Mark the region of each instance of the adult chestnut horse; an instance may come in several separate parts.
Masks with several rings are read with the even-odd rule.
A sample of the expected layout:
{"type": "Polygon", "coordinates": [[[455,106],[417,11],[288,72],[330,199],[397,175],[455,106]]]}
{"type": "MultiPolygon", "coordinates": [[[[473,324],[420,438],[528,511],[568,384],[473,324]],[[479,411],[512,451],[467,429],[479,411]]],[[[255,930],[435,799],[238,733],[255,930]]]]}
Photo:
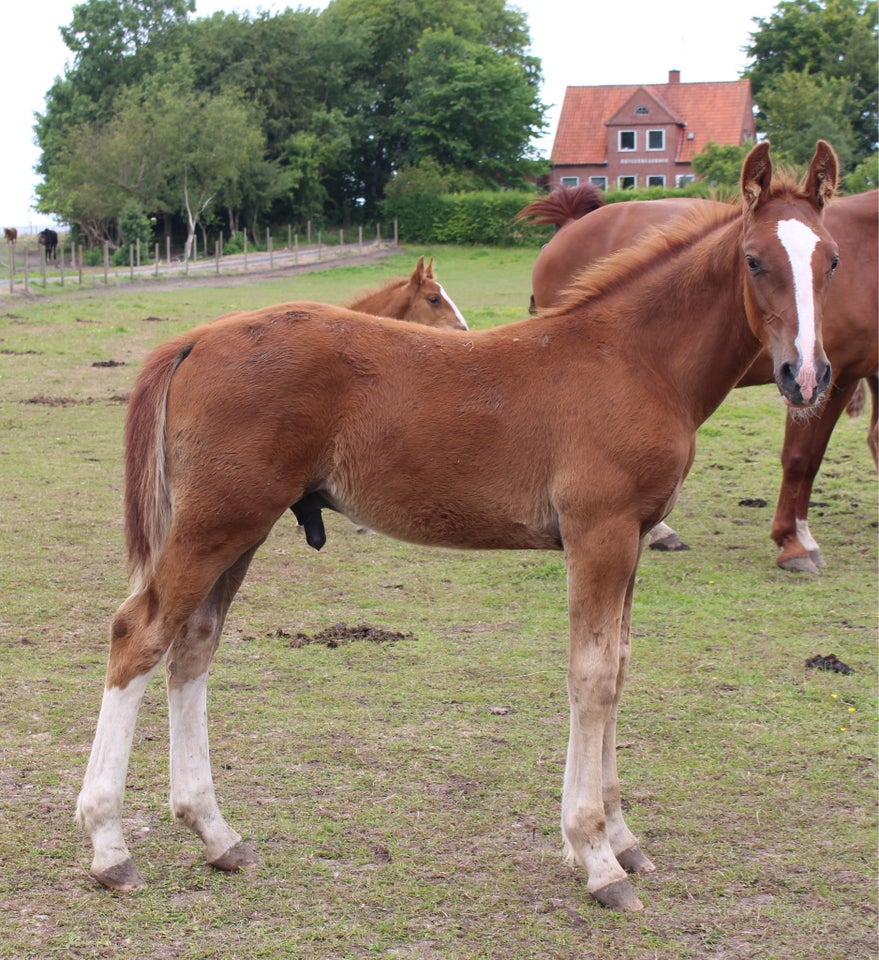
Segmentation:
{"type": "Polygon", "coordinates": [[[11,227],[7,228],[4,228],[4,238],[8,244],[15,244],[17,240],[18,233],[16,227],[11,227]]]}
{"type": "MultiPolygon", "coordinates": [[[[788,411],[782,455],[782,482],[770,535],[779,547],[776,563],[786,570],[815,573],[826,563],[808,525],[808,510],[812,488],[834,427],[852,400],[862,401],[861,378],[866,379],[872,394],[872,413],[867,439],[876,462],[879,350],[877,327],[879,268],[879,190],[836,199],[827,211],[826,225],[841,249],[839,273],[829,292],[825,310],[824,345],[833,370],[833,383],[816,415],[805,418],[788,411]]],[[[560,228],[539,254],[532,272],[533,306],[540,308],[556,303],[579,272],[597,260],[631,244],[648,229],[669,223],[696,205],[712,202],[688,198],[669,198],[652,201],[634,201],[604,205],[599,192],[588,184],[555,192],[524,207],[517,218],[553,224],[560,228]]],[[[743,387],[773,382],[772,358],[764,350],[737,385],[743,387]]],[[[679,549],[685,546],[674,530],[664,523],[651,533],[651,546],[658,549],[679,549]]]]}
{"type": "Polygon", "coordinates": [[[130,396],[127,422],[125,516],[132,591],[112,619],[108,667],[96,734],[78,805],[78,820],[93,842],[92,874],[106,887],[129,891],[142,883],[125,843],[122,820],[124,786],[136,719],[149,678],[164,663],[169,704],[171,809],[205,844],[207,862],[226,871],[253,864],[255,852],[223,818],[216,800],[209,759],[206,702],[207,676],[227,611],[257,549],[289,506],[310,497],[378,531],[418,544],[467,548],[564,550],[568,574],[570,734],[562,800],[562,831],[568,857],[588,872],[588,889],[602,904],[626,910],[642,907],[625,873],[654,870],[623,820],[616,760],[616,716],[628,662],[632,596],[643,535],[669,512],[693,460],[696,428],[715,410],[765,344],[774,360],[779,390],[789,403],[803,408],[817,403],[831,376],[821,341],[822,302],[837,259],[837,246],[823,224],[823,207],[835,188],[838,164],[833,149],[820,140],[805,182],[773,180],[768,143],[756,146],[742,166],[743,207],[699,210],[682,227],[609,262],[542,316],[482,331],[431,330],[311,302],[283,304],[214,321],[170,341],[148,355],[130,396]]]}
{"type": "Polygon", "coordinates": [[[392,278],[373,291],[359,294],[347,307],[353,311],[394,318],[437,328],[469,329],[465,319],[435,276],[432,258],[426,265],[422,255],[409,277],[392,278]]]}

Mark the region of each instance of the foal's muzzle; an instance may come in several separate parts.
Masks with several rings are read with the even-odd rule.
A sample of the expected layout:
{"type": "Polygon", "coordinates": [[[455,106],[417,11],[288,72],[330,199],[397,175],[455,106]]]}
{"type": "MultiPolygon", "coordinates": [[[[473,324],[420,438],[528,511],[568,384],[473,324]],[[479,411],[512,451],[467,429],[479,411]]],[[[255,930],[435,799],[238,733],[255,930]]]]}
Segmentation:
{"type": "Polygon", "coordinates": [[[821,395],[830,383],[832,374],[831,365],[825,356],[813,363],[794,363],[784,362],[777,369],[775,375],[776,382],[785,402],[792,406],[808,406],[816,403],[821,395]]]}

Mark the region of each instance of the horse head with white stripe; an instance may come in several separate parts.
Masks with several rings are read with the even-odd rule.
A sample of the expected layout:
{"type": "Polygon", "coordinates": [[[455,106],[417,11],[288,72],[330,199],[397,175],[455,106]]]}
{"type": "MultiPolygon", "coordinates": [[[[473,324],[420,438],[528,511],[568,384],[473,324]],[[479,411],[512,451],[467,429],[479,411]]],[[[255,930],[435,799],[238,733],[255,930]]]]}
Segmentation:
{"type": "Polygon", "coordinates": [[[742,183],[745,207],[743,249],[747,279],[744,286],[747,314],[752,330],[765,344],[772,357],[775,381],[787,405],[794,407],[811,407],[831,382],[831,367],[822,345],[821,330],[824,296],[828,281],[838,263],[838,249],[822,222],[823,209],[833,192],[838,172],[837,157],[829,145],[820,140],[803,192],[814,199],[814,206],[805,206],[798,200],[798,193],[773,195],[767,189],[772,177],[768,143],[759,145],[749,157],[748,178],[742,183]]]}

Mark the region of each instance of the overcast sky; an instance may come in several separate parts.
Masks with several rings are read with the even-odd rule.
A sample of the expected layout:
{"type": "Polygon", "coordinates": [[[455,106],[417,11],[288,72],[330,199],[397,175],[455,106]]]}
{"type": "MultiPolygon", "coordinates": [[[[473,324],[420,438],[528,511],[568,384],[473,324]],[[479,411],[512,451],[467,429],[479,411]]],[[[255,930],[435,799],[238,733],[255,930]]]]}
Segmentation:
{"type": "MultiPolygon", "coordinates": [[[[550,107],[548,134],[538,145],[548,157],[566,86],[575,85],[665,83],[670,69],[681,70],[681,82],[736,80],[745,66],[744,49],[755,27],[754,18],[769,18],[778,0],[713,0],[709,7],[687,4],[690,16],[648,0],[629,0],[619,8],[574,0],[507,0],[527,14],[534,55],[541,59],[544,77],[541,100],[550,107]]],[[[0,33],[0,54],[5,80],[2,143],[0,151],[0,226],[42,227],[50,221],[33,210],[35,188],[39,180],[33,169],[39,157],[33,134],[34,114],[44,110],[44,96],[56,77],[63,73],[70,54],[60,38],[59,28],[70,23],[75,3],[70,0],[33,0],[15,7],[14,25],[9,18],[0,33]]],[[[291,6],[324,9],[328,0],[300,4],[272,2],[253,3],[218,0],[197,0],[196,16],[207,16],[219,10],[255,13],[261,10],[274,13],[291,6]]]]}

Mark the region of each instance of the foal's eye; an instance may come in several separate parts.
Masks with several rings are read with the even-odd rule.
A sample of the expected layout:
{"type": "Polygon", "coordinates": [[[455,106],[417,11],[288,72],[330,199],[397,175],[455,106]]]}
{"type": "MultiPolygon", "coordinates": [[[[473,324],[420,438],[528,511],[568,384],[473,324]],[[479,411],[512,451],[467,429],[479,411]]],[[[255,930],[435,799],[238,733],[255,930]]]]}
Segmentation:
{"type": "Polygon", "coordinates": [[[838,255],[833,258],[831,262],[830,270],[831,276],[835,272],[839,264],[839,257],[838,255]]]}
{"type": "Polygon", "coordinates": [[[441,302],[441,298],[437,295],[433,295],[428,298],[429,303],[435,306],[441,302]]]}
{"type": "Polygon", "coordinates": [[[746,255],[745,259],[748,267],[751,272],[755,273],[759,272],[760,268],[760,263],[758,259],[752,255],[746,255]]]}

